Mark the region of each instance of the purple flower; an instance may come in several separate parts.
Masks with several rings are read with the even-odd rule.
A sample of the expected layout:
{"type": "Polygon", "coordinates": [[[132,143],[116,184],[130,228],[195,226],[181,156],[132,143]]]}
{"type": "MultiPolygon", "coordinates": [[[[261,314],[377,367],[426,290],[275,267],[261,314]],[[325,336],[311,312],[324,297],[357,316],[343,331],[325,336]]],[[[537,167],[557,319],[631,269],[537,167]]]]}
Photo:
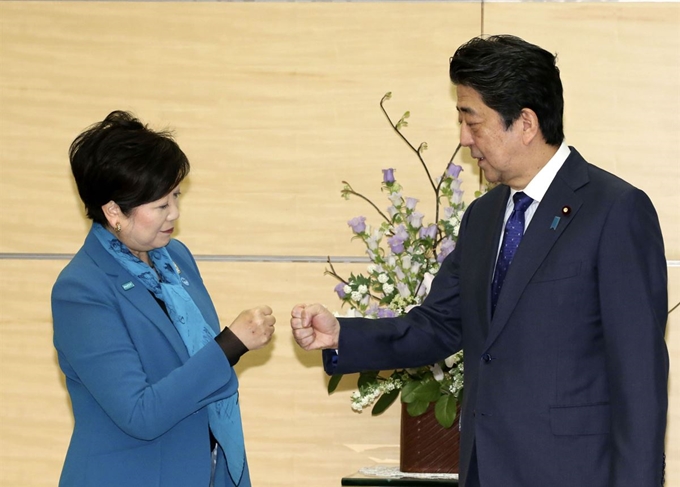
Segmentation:
{"type": "Polygon", "coordinates": [[[380,318],[388,318],[395,317],[396,313],[392,310],[388,308],[379,308],[377,311],[377,317],[380,318]]]}
{"type": "Polygon", "coordinates": [[[366,227],[365,222],[366,218],[364,216],[360,216],[352,219],[347,222],[348,224],[356,234],[360,234],[366,231],[366,227]]]}
{"type": "Polygon", "coordinates": [[[346,295],[344,288],[345,284],[341,282],[335,286],[334,290],[337,294],[340,299],[343,299],[346,295]]]}
{"type": "Polygon", "coordinates": [[[445,258],[453,251],[455,247],[455,242],[449,237],[447,237],[441,241],[440,251],[437,260],[441,264],[445,258]]]}
{"type": "Polygon", "coordinates": [[[419,232],[419,235],[421,239],[427,238],[434,239],[436,238],[437,232],[437,225],[433,224],[432,224],[427,227],[422,227],[419,232]]]}
{"type": "Polygon", "coordinates": [[[404,241],[399,239],[396,237],[392,237],[388,239],[388,243],[392,252],[395,254],[401,254],[405,250],[403,245],[404,241]]]}
{"type": "Polygon", "coordinates": [[[392,168],[387,168],[389,169],[384,169],[382,170],[383,174],[383,182],[387,184],[391,184],[395,182],[394,173],[394,169],[392,168]]]}
{"type": "Polygon", "coordinates": [[[457,179],[461,171],[463,170],[462,166],[454,164],[455,163],[450,163],[447,167],[446,171],[447,175],[455,179],[457,179]]]}
{"type": "Polygon", "coordinates": [[[453,191],[453,196],[452,200],[454,204],[459,204],[462,202],[463,198],[463,191],[459,189],[457,189],[453,191]]]}
{"type": "Polygon", "coordinates": [[[408,238],[408,234],[404,226],[405,225],[398,225],[396,233],[392,237],[388,238],[388,243],[392,252],[395,254],[401,254],[404,250],[404,243],[408,238]]]}

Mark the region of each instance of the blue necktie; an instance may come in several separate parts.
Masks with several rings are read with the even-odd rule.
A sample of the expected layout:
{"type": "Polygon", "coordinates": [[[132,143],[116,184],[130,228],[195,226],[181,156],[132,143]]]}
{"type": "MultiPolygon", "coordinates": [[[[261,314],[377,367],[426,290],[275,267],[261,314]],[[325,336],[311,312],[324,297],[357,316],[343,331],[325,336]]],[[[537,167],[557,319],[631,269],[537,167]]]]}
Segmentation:
{"type": "Polygon", "coordinates": [[[525,211],[531,204],[533,199],[522,192],[518,192],[513,196],[514,208],[506,224],[504,233],[503,240],[497,262],[492,285],[492,312],[495,311],[496,304],[501,290],[504,279],[524,233],[525,221],[525,211]]]}

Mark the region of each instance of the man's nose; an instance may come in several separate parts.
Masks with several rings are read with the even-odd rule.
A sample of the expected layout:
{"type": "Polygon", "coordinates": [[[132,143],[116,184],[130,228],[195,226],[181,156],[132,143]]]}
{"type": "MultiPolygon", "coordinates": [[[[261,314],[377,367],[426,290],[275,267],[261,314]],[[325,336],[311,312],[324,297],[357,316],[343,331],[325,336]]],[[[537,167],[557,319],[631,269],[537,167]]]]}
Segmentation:
{"type": "Polygon", "coordinates": [[[460,144],[465,147],[469,147],[473,145],[473,139],[469,127],[464,123],[462,123],[460,129],[460,144]]]}

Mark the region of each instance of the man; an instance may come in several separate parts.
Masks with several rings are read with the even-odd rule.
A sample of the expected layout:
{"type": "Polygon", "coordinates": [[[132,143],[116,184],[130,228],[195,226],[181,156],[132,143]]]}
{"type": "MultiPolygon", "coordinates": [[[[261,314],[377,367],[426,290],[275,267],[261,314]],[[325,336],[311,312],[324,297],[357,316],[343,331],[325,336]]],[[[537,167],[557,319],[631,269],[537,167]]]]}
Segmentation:
{"type": "Polygon", "coordinates": [[[488,181],[500,184],[470,205],[463,219],[456,249],[444,262],[423,305],[401,317],[377,320],[337,319],[320,305],[298,305],[293,309],[291,323],[296,341],[303,349],[323,349],[327,371],[338,373],[408,367],[434,363],[464,348],[465,386],[461,425],[461,485],[467,487],[644,487],[662,485],[667,404],[668,356],[664,338],[667,315],[667,279],[663,243],[657,215],[647,195],[626,182],[586,162],[578,152],[564,143],[562,85],[553,54],[511,35],[473,39],[459,48],[450,62],[450,77],[456,87],[462,145],[468,147],[488,181]]]}

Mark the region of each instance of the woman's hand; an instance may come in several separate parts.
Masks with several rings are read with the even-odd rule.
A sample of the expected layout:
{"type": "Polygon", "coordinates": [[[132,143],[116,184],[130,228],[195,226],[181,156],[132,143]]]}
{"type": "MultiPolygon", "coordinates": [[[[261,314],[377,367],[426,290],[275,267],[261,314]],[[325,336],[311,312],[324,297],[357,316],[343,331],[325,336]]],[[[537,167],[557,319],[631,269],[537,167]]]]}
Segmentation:
{"type": "Polygon", "coordinates": [[[272,337],[276,320],[272,313],[272,309],[265,305],[242,311],[236,318],[229,328],[249,350],[256,350],[268,344],[272,337]]]}

